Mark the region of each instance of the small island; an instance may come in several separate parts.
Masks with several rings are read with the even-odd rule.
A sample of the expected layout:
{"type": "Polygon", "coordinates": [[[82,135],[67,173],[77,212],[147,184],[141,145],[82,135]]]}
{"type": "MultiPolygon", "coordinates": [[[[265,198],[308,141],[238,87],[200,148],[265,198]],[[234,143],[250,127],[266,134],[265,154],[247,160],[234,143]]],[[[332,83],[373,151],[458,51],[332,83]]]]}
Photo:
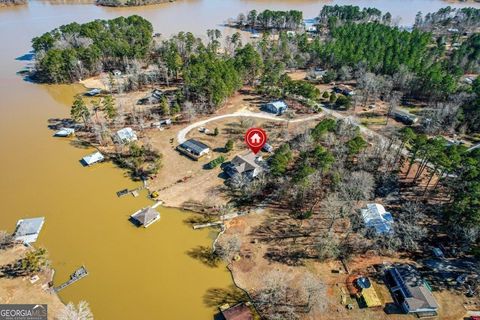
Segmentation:
{"type": "Polygon", "coordinates": [[[173,2],[176,0],[96,0],[96,4],[100,6],[115,7],[126,7],[141,6],[157,4],[169,2],[173,2]]]}

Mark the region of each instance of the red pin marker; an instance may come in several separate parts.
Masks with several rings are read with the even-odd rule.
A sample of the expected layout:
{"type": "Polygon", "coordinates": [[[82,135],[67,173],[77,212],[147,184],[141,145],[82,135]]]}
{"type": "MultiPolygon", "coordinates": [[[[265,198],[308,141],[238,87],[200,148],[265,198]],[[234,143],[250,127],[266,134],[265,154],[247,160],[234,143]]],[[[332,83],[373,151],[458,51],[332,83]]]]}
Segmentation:
{"type": "Polygon", "coordinates": [[[267,136],[264,130],[263,130],[259,128],[251,128],[246,132],[245,137],[245,141],[248,146],[254,154],[258,153],[263,146],[266,142],[267,140],[267,136]]]}

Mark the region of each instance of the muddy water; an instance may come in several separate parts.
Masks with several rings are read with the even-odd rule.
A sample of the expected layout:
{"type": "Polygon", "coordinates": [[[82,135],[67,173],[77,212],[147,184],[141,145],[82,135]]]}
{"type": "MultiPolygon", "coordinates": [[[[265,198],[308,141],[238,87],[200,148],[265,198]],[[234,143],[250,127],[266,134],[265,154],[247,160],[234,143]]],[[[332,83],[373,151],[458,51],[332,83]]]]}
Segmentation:
{"type": "MultiPolygon", "coordinates": [[[[119,199],[114,195],[117,190],[137,186],[109,163],[83,169],[78,160],[90,151],[72,145],[72,141],[52,138],[52,133],[47,127],[47,119],[68,116],[68,108],[74,94],[83,90],[80,86],[50,86],[36,85],[23,81],[16,73],[27,62],[14,59],[30,51],[30,38],[60,25],[74,21],[83,22],[98,18],[110,18],[121,15],[138,14],[148,18],[153,24],[156,31],[168,36],[182,30],[200,34],[221,24],[225,19],[254,8],[300,9],[307,17],[316,15],[324,2],[314,0],[180,0],[176,2],[140,8],[103,8],[94,6],[88,1],[35,1],[27,6],[0,9],[0,179],[0,229],[12,230],[17,219],[32,216],[46,216],[46,223],[39,241],[40,245],[47,247],[57,273],[56,282],[62,282],[78,265],[85,264],[91,275],[60,293],[64,301],[88,300],[97,319],[212,319],[213,309],[204,303],[203,298],[208,289],[229,286],[230,278],[224,268],[210,268],[189,257],[186,252],[200,245],[210,245],[213,234],[206,230],[194,232],[183,221],[189,215],[174,209],[161,209],[162,219],[148,229],[136,229],[126,220],[129,214],[150,203],[143,196],[138,198],[126,197],[119,199]]],[[[390,11],[394,17],[401,17],[401,23],[408,24],[412,22],[417,11],[429,12],[447,4],[436,0],[359,0],[350,2],[363,6],[369,5],[390,11]]],[[[345,4],[350,1],[337,1],[333,3],[345,4]]]]}

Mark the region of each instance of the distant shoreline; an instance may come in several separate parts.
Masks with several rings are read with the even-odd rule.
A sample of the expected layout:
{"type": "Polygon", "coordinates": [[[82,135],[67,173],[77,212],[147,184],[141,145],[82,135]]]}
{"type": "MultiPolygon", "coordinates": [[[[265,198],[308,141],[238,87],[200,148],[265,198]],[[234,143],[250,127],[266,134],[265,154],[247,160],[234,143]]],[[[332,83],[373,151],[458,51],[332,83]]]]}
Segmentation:
{"type": "Polygon", "coordinates": [[[99,6],[110,7],[133,7],[144,6],[173,2],[176,0],[98,0],[94,3],[99,6]]]}

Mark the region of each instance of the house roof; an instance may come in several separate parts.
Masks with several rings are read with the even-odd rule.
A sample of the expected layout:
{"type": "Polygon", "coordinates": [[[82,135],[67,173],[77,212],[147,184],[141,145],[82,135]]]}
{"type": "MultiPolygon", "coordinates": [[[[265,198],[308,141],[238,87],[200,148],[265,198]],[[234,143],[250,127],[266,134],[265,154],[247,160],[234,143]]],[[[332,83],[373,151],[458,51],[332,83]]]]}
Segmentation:
{"type": "Polygon", "coordinates": [[[248,306],[243,303],[240,303],[230,308],[223,311],[222,310],[222,314],[226,320],[253,320],[253,316],[251,311],[248,306]]]}
{"type": "Polygon", "coordinates": [[[131,214],[131,218],[135,219],[137,222],[145,226],[147,226],[159,218],[159,214],[157,211],[150,207],[146,207],[138,211],[132,215],[131,214]]]}
{"type": "Polygon", "coordinates": [[[189,139],[180,145],[181,148],[185,149],[194,153],[195,154],[199,154],[204,151],[209,149],[209,147],[201,142],[198,141],[193,139],[189,139]]]}
{"type": "Polygon", "coordinates": [[[258,168],[262,168],[255,162],[255,155],[252,153],[248,153],[244,155],[239,155],[235,156],[231,163],[234,167],[237,172],[241,174],[248,171],[254,170],[258,168]]]}
{"type": "Polygon", "coordinates": [[[364,222],[367,227],[373,227],[378,234],[384,234],[392,231],[393,218],[391,213],[385,211],[383,205],[374,203],[376,204],[367,204],[367,208],[361,210],[361,212],[364,222]]]}
{"type": "Polygon", "coordinates": [[[398,265],[394,268],[390,269],[390,271],[399,282],[406,301],[411,312],[422,309],[438,309],[438,304],[435,299],[429,288],[415,268],[406,264],[404,265],[398,265]]]}
{"type": "Polygon", "coordinates": [[[22,219],[17,222],[16,229],[14,235],[15,240],[22,241],[28,243],[36,241],[44,223],[44,217],[37,217],[39,218],[22,219]]]}
{"type": "Polygon", "coordinates": [[[137,136],[135,132],[132,128],[128,127],[126,127],[116,132],[118,138],[122,140],[123,141],[133,141],[137,140],[137,136]]]}

